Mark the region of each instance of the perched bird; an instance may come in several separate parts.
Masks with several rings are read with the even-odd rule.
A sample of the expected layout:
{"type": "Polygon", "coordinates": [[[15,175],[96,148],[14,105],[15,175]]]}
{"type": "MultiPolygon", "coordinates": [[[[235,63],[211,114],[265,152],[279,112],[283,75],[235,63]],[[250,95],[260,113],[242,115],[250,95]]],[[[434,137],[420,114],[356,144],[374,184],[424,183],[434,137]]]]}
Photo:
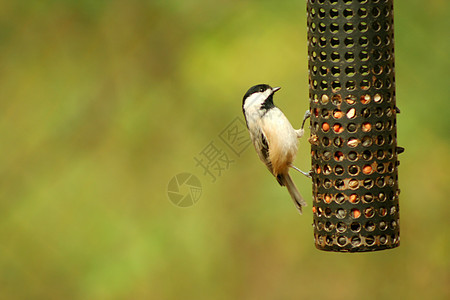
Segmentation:
{"type": "Polygon", "coordinates": [[[266,84],[260,84],[252,87],[247,91],[243,98],[243,111],[252,142],[259,157],[269,170],[275,177],[281,186],[286,186],[291,197],[300,213],[302,213],[302,206],[306,206],[306,203],[296,187],[289,174],[289,168],[293,168],[305,175],[311,177],[309,173],[304,172],[292,165],[298,149],[298,138],[302,137],[304,133],[303,127],[306,119],[310,116],[309,110],[305,114],[301,129],[295,130],[289,121],[280,109],[274,105],[273,100],[274,93],[281,89],[278,87],[272,87],[266,84]]]}

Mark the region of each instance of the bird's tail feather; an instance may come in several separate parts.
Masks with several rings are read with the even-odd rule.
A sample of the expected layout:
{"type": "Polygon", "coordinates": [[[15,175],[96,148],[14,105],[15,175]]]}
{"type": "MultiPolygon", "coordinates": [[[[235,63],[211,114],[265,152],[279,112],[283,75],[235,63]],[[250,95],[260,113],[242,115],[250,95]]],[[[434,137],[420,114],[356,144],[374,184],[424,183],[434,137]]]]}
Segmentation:
{"type": "Polygon", "coordinates": [[[302,207],[307,206],[307,204],[297,189],[289,174],[290,173],[287,173],[280,176],[282,181],[287,188],[290,195],[294,202],[301,215],[302,213],[302,207]]]}

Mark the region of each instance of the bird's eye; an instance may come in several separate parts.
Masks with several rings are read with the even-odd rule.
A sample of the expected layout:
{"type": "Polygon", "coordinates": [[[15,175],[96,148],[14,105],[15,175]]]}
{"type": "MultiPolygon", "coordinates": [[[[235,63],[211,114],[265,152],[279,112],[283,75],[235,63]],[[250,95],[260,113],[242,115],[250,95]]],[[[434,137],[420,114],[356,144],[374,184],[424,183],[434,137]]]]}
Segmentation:
{"type": "Polygon", "coordinates": [[[264,88],[261,87],[260,90],[260,92],[264,92],[264,88]]]}

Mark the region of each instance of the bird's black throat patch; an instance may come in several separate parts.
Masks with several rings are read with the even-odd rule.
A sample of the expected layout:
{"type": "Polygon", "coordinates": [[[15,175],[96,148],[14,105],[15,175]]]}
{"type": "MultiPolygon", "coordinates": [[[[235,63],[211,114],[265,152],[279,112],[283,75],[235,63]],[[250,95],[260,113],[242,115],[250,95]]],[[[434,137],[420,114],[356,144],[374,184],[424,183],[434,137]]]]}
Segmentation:
{"type": "Polygon", "coordinates": [[[268,110],[276,106],[274,104],[273,101],[273,94],[271,94],[261,105],[261,109],[268,110]]]}

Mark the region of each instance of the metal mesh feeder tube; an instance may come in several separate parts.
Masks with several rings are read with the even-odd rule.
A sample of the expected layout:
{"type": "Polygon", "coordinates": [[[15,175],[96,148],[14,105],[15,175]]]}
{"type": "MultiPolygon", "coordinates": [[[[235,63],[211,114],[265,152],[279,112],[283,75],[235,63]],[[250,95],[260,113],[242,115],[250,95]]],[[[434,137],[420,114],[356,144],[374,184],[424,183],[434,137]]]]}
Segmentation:
{"type": "Polygon", "coordinates": [[[393,248],[399,246],[399,202],[396,118],[397,110],[395,101],[393,0],[308,0],[307,4],[309,89],[311,118],[311,141],[313,193],[313,221],[315,244],[319,250],[345,252],[363,252],[393,248]]]}

